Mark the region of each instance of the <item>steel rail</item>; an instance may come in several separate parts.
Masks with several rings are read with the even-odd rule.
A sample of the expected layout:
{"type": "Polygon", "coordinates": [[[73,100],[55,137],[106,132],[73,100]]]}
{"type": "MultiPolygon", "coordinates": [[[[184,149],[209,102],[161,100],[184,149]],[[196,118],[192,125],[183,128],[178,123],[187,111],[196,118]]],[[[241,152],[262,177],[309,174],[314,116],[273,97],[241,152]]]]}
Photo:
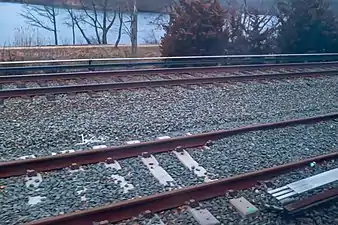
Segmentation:
{"type": "Polygon", "coordinates": [[[250,58],[271,58],[294,57],[313,57],[338,56],[338,53],[316,53],[314,54],[276,54],[254,55],[225,55],[203,56],[188,56],[166,57],[154,57],[132,58],[98,58],[76,59],[52,60],[47,60],[25,61],[20,61],[0,62],[0,66],[3,65],[23,64],[46,63],[81,62],[91,62],[110,61],[127,62],[138,61],[161,60],[186,60],[219,59],[227,59],[250,58]]]}
{"type": "Polygon", "coordinates": [[[123,82],[96,84],[76,85],[58,86],[52,87],[30,88],[26,88],[3,90],[0,91],[0,99],[12,97],[31,96],[50,94],[75,93],[85,92],[100,91],[116,90],[131,88],[146,88],[153,87],[185,85],[207,84],[211,84],[219,82],[235,82],[252,80],[273,79],[281,79],[300,78],[316,76],[338,76],[338,69],[331,70],[310,72],[274,73],[276,74],[250,75],[229,76],[213,77],[196,78],[174,79],[170,79],[147,81],[123,82]]]}
{"type": "Polygon", "coordinates": [[[238,175],[231,177],[193,186],[183,188],[176,190],[130,200],[128,200],[105,206],[85,210],[43,219],[27,223],[25,225],[91,225],[95,222],[106,220],[112,223],[128,219],[143,213],[147,210],[154,212],[158,212],[178,207],[183,205],[188,201],[192,199],[196,201],[202,201],[224,195],[230,190],[239,190],[249,188],[255,186],[259,181],[263,181],[294,170],[308,166],[312,162],[317,162],[317,163],[338,158],[338,149],[333,152],[332,154],[322,155],[295,162],[261,170],[238,175]]]}
{"type": "MultiPolygon", "coordinates": [[[[67,70],[76,69],[88,69],[105,68],[109,68],[116,67],[114,68],[125,67],[146,66],[163,66],[166,64],[163,62],[157,61],[159,62],[129,63],[116,63],[90,64],[92,63],[86,64],[76,64],[70,65],[72,64],[62,65],[54,65],[34,66],[13,67],[0,67],[0,72],[5,73],[5,72],[20,71],[38,71],[43,70],[41,71],[54,70],[64,70],[69,69],[67,70]]],[[[215,64],[215,62],[209,62],[210,64],[213,63],[215,64]]],[[[176,63],[179,64],[181,63],[176,63]]]]}
{"type": "Polygon", "coordinates": [[[337,60],[332,62],[321,62],[299,63],[268,64],[237,65],[233,66],[221,66],[199,67],[168,68],[154,69],[145,69],[127,70],[107,71],[85,72],[58,73],[37,74],[17,75],[4,76],[0,76],[0,83],[6,83],[22,81],[37,81],[55,79],[68,79],[102,77],[106,77],[117,76],[150,74],[163,73],[170,73],[201,72],[210,72],[214,71],[227,72],[236,72],[254,69],[270,69],[283,68],[287,69],[294,68],[300,68],[318,66],[338,66],[337,60]]]}
{"type": "Polygon", "coordinates": [[[283,121],[261,124],[257,124],[226,130],[222,130],[188,136],[147,142],[143,143],[135,144],[91,150],[77,151],[77,152],[31,159],[19,160],[0,163],[0,178],[22,175],[26,173],[29,170],[34,170],[38,172],[54,170],[68,167],[73,163],[79,165],[94,164],[92,163],[104,162],[107,158],[111,158],[114,160],[136,157],[146,152],[151,154],[158,153],[167,152],[171,150],[204,146],[207,142],[220,139],[231,136],[254,131],[263,130],[267,130],[305,124],[311,124],[338,118],[338,112],[336,113],[283,121]]]}
{"type": "MultiPolygon", "coordinates": [[[[302,63],[312,62],[315,63],[319,60],[309,59],[301,59],[297,58],[293,59],[287,59],[283,58],[281,59],[271,58],[253,59],[248,58],[244,58],[239,61],[238,59],[231,59],[238,61],[234,61],[215,59],[209,59],[200,61],[196,60],[184,60],[158,61],[132,62],[117,62],[109,63],[105,62],[97,63],[93,63],[90,61],[86,64],[60,64],[62,65],[55,64],[31,66],[32,65],[26,66],[4,67],[0,67],[0,72],[3,73],[17,71],[47,71],[51,70],[53,71],[57,70],[86,69],[91,70],[103,68],[118,68],[125,67],[129,68],[132,67],[155,66],[164,68],[175,65],[175,66],[188,67],[204,65],[213,66],[218,63],[232,65],[238,65],[240,61],[242,65],[243,63],[252,64],[257,63],[258,60],[261,65],[272,63],[277,60],[282,62],[285,61],[291,63],[299,63],[299,61],[302,63]]],[[[334,58],[328,59],[325,61],[329,61],[333,62],[338,60],[334,58]]],[[[325,60],[324,58],[318,61],[325,60]]]]}

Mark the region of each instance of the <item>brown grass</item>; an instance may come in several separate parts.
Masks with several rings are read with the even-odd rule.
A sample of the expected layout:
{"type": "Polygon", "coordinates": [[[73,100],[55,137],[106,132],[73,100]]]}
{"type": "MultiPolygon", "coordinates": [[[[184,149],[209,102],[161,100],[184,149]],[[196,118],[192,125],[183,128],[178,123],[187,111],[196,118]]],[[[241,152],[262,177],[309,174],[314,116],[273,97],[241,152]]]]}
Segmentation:
{"type": "MultiPolygon", "coordinates": [[[[97,45],[85,45],[83,46],[54,46],[32,47],[5,47],[1,49],[0,54],[0,61],[16,61],[39,60],[66,59],[74,59],[97,58],[122,58],[131,57],[131,46],[121,46],[115,49],[114,46],[108,45],[103,46],[97,45]]],[[[137,57],[153,57],[160,56],[159,46],[155,45],[141,45],[138,49],[137,57]]]]}

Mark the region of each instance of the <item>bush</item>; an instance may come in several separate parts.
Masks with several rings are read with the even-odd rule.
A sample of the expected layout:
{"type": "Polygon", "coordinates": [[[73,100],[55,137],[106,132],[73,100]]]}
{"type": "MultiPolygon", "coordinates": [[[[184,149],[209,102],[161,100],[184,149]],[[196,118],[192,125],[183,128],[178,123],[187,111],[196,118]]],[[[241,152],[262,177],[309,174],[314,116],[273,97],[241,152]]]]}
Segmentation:
{"type": "Polygon", "coordinates": [[[180,0],[172,6],[170,13],[170,20],[168,25],[163,26],[166,33],[161,39],[160,49],[162,56],[168,57],[177,56],[194,56],[217,55],[224,54],[224,50],[228,40],[228,32],[224,29],[225,25],[225,12],[220,5],[218,1],[214,0],[180,0]]]}
{"type": "Polygon", "coordinates": [[[278,7],[278,17],[281,24],[279,32],[278,43],[282,53],[303,53],[326,52],[338,52],[338,20],[330,9],[329,5],[323,0],[280,0],[278,7]]]}

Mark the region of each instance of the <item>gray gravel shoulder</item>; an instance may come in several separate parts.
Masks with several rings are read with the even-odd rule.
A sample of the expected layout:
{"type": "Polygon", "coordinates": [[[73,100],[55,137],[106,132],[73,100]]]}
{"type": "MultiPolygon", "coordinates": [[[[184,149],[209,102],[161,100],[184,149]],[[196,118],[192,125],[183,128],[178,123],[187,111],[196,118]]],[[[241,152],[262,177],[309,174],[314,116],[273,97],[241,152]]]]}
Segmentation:
{"type": "Polygon", "coordinates": [[[283,164],[323,154],[329,153],[338,149],[338,122],[331,121],[310,125],[303,125],[266,131],[257,131],[230,137],[216,141],[210,150],[198,151],[187,150],[191,156],[202,166],[207,169],[210,173],[215,174],[220,177],[227,177],[242,173],[248,172],[283,164]]]}
{"type": "Polygon", "coordinates": [[[97,98],[92,98],[85,94],[79,94],[75,96],[58,95],[53,102],[46,101],[45,97],[38,97],[33,100],[16,99],[8,100],[0,109],[0,133],[1,137],[0,148],[1,155],[0,160],[11,160],[16,159],[20,156],[33,154],[38,156],[49,155],[53,152],[72,149],[79,150],[101,144],[110,145],[119,145],[129,140],[151,140],[159,136],[181,136],[188,132],[193,133],[230,128],[241,125],[262,122],[269,122],[300,117],[336,112],[338,108],[338,77],[304,80],[294,80],[289,83],[276,83],[267,85],[258,83],[245,83],[240,85],[210,86],[197,86],[191,90],[179,87],[171,88],[142,89],[133,91],[124,90],[110,93],[106,92],[99,93],[97,98]],[[90,142],[82,143],[81,134],[90,142]]]}

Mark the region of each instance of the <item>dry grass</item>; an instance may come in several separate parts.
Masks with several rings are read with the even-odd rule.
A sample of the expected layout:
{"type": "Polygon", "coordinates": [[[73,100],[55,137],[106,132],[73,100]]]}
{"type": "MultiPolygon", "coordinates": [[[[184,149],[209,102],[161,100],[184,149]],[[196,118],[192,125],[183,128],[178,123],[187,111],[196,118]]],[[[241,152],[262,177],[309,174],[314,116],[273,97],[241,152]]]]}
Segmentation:
{"type": "MultiPolygon", "coordinates": [[[[131,57],[131,50],[130,46],[119,46],[118,48],[114,48],[114,46],[108,45],[102,46],[96,45],[92,45],[88,46],[86,45],[84,46],[55,46],[33,47],[5,47],[1,49],[0,56],[0,61],[16,61],[39,60],[66,59],[72,59],[95,58],[120,58],[131,57]]],[[[155,45],[141,45],[138,49],[137,57],[153,57],[160,56],[159,46],[155,45]]]]}

